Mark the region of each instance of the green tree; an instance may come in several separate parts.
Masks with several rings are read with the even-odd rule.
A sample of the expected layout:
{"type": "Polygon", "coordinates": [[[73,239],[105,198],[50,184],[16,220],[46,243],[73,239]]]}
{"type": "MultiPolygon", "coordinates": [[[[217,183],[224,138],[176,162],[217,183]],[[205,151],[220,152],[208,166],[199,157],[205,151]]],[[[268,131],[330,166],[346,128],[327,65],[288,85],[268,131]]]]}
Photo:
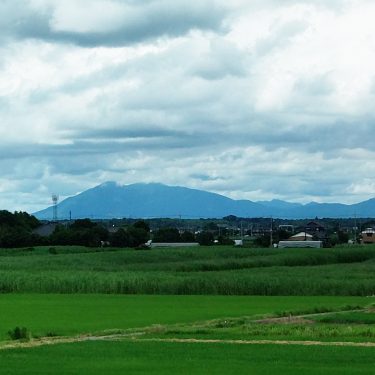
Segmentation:
{"type": "Polygon", "coordinates": [[[129,247],[130,245],[130,236],[128,232],[125,229],[121,228],[114,233],[110,236],[110,241],[112,245],[112,246],[119,247],[129,247]]]}
{"type": "Polygon", "coordinates": [[[205,231],[201,231],[203,232],[198,233],[196,237],[197,241],[201,245],[208,246],[213,244],[214,242],[214,236],[211,232],[205,231]]]}
{"type": "Polygon", "coordinates": [[[193,233],[189,231],[184,231],[181,235],[181,241],[184,242],[193,242],[195,241],[195,237],[193,233]]]}
{"type": "Polygon", "coordinates": [[[148,232],[150,231],[150,227],[148,223],[143,220],[140,220],[136,222],[133,225],[134,228],[144,229],[147,233],[148,232]]]}
{"type": "Polygon", "coordinates": [[[167,243],[179,242],[181,241],[181,237],[179,232],[178,229],[174,228],[161,228],[155,232],[153,237],[153,241],[156,242],[169,242],[167,243]]]}
{"type": "Polygon", "coordinates": [[[145,229],[132,226],[127,229],[127,232],[129,236],[129,245],[132,247],[137,247],[142,245],[146,243],[148,239],[149,235],[148,231],[145,230],[145,229]]]}

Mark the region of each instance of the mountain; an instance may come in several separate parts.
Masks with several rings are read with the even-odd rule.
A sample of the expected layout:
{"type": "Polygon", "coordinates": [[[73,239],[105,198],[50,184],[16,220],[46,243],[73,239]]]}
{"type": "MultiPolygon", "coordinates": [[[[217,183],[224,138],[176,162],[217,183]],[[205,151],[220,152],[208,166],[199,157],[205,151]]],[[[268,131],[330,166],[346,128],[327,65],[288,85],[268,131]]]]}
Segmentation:
{"type": "MultiPolygon", "coordinates": [[[[218,194],[200,190],[176,186],[168,186],[156,183],[143,184],[119,185],[114,182],[107,182],[72,197],[66,199],[59,203],[57,209],[59,219],[76,218],[148,218],[152,217],[213,218],[219,218],[230,215],[241,217],[273,217],[294,219],[303,218],[326,217],[352,217],[356,215],[360,217],[375,217],[375,198],[367,201],[352,205],[347,205],[336,203],[322,204],[314,202],[305,205],[278,200],[254,202],[247,200],[234,200],[218,194]]],[[[53,215],[53,206],[33,214],[39,219],[51,219],[53,215]]]]}
{"type": "Polygon", "coordinates": [[[260,204],[266,207],[269,207],[273,209],[290,209],[300,207],[304,206],[303,205],[299,203],[292,203],[276,199],[274,199],[270,201],[257,201],[256,203],[260,204]]]}
{"type": "MultiPolygon", "coordinates": [[[[222,217],[230,214],[243,217],[252,216],[256,213],[265,216],[270,211],[261,205],[250,201],[236,201],[221,195],[204,191],[182,187],[168,186],[156,183],[143,184],[141,183],[122,186],[112,182],[107,182],[62,201],[57,207],[59,218],[69,218],[70,214],[75,218],[118,218],[131,217],[135,218],[160,217],[206,218],[213,218],[222,217]]],[[[34,213],[38,219],[51,219],[53,215],[53,207],[34,213]]]]}

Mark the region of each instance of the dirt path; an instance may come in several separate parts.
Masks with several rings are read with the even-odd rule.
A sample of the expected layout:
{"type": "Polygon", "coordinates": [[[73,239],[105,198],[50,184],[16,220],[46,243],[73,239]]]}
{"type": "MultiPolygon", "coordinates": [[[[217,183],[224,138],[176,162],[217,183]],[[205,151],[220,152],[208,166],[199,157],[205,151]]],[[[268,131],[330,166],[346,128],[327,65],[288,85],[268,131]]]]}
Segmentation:
{"type": "Polygon", "coordinates": [[[135,339],[136,337],[144,334],[144,332],[136,332],[134,333],[106,335],[94,336],[88,335],[72,337],[46,337],[23,342],[22,341],[8,342],[2,345],[0,343],[0,350],[12,349],[21,348],[30,348],[47,345],[54,345],[59,344],[80,342],[91,341],[117,340],[119,339],[123,340],[130,339],[135,339]]]}
{"type": "Polygon", "coordinates": [[[294,315],[279,317],[267,318],[259,319],[252,321],[255,323],[260,323],[264,324],[271,323],[277,323],[284,324],[293,323],[291,324],[300,323],[315,323],[315,321],[310,319],[311,317],[324,316],[335,314],[342,314],[354,312],[364,312],[368,310],[365,307],[364,309],[346,310],[333,311],[317,313],[294,315]]]}
{"type": "MultiPolygon", "coordinates": [[[[120,340],[137,341],[160,342],[185,343],[217,343],[239,345],[293,345],[316,346],[340,346],[363,347],[375,347],[375,342],[348,342],[344,341],[336,342],[314,341],[277,340],[242,340],[220,339],[168,338],[143,338],[142,336],[150,332],[147,327],[139,330],[134,330],[131,332],[118,334],[96,335],[84,335],[72,337],[45,337],[24,342],[14,341],[12,342],[0,343],[0,350],[23,348],[30,348],[47,345],[55,345],[59,344],[92,341],[109,341],[120,340]]],[[[325,315],[336,313],[344,313],[358,311],[365,311],[365,309],[352,310],[308,314],[285,317],[270,318],[254,320],[253,323],[277,323],[281,324],[294,323],[314,323],[307,318],[314,316],[325,315]]]]}
{"type": "Polygon", "coordinates": [[[112,341],[119,340],[136,341],[140,342],[144,341],[151,342],[190,343],[204,343],[209,344],[216,343],[238,345],[292,345],[315,346],[338,346],[361,347],[375,347],[375,342],[335,342],[313,341],[274,340],[241,340],[219,339],[200,339],[188,338],[184,339],[174,338],[144,338],[140,337],[146,332],[137,332],[139,333],[110,335],[100,336],[89,336],[67,337],[43,338],[26,342],[14,342],[5,344],[0,347],[0,350],[23,348],[30,348],[48,345],[55,345],[59,344],[92,341],[112,341]]]}

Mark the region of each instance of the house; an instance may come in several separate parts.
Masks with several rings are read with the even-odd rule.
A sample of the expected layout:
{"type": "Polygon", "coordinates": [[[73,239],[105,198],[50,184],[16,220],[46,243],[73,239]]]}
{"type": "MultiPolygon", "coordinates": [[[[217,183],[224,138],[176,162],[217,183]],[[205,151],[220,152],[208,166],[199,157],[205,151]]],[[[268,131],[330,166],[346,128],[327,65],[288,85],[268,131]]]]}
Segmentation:
{"type": "Polygon", "coordinates": [[[361,232],[362,240],[360,241],[364,244],[371,244],[375,243],[375,229],[371,228],[366,228],[365,230],[361,232]]]}
{"type": "Polygon", "coordinates": [[[313,235],[306,232],[300,232],[292,236],[287,240],[283,241],[279,241],[278,246],[280,248],[319,248],[323,247],[323,242],[319,240],[315,240],[313,239],[313,235]]]}
{"type": "Polygon", "coordinates": [[[292,236],[287,240],[289,241],[309,241],[313,240],[313,235],[310,234],[305,232],[300,232],[292,236]]]}
{"type": "Polygon", "coordinates": [[[311,221],[307,223],[305,227],[305,232],[309,233],[310,234],[315,238],[313,239],[324,240],[328,237],[327,236],[325,227],[316,221],[311,221]]]}

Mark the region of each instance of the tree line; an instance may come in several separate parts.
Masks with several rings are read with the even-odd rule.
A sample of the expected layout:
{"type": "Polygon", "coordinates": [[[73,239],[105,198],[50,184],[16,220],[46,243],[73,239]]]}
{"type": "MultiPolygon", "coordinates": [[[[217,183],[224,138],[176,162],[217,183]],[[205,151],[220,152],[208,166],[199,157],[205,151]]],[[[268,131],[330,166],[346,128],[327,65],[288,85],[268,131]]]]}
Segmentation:
{"type": "Polygon", "coordinates": [[[155,231],[151,231],[148,223],[142,220],[135,221],[131,224],[118,228],[112,231],[101,223],[95,222],[88,219],[78,219],[71,223],[65,224],[61,224],[57,223],[53,232],[47,236],[39,235],[35,230],[42,225],[37,218],[25,212],[17,212],[11,213],[7,211],[0,211],[0,247],[5,248],[26,247],[48,245],[76,245],[92,247],[106,246],[123,247],[142,247],[150,239],[154,242],[198,242],[203,245],[210,245],[214,243],[214,235],[208,231],[201,231],[196,234],[189,231],[180,232],[177,228],[161,228],[155,231]]]}

